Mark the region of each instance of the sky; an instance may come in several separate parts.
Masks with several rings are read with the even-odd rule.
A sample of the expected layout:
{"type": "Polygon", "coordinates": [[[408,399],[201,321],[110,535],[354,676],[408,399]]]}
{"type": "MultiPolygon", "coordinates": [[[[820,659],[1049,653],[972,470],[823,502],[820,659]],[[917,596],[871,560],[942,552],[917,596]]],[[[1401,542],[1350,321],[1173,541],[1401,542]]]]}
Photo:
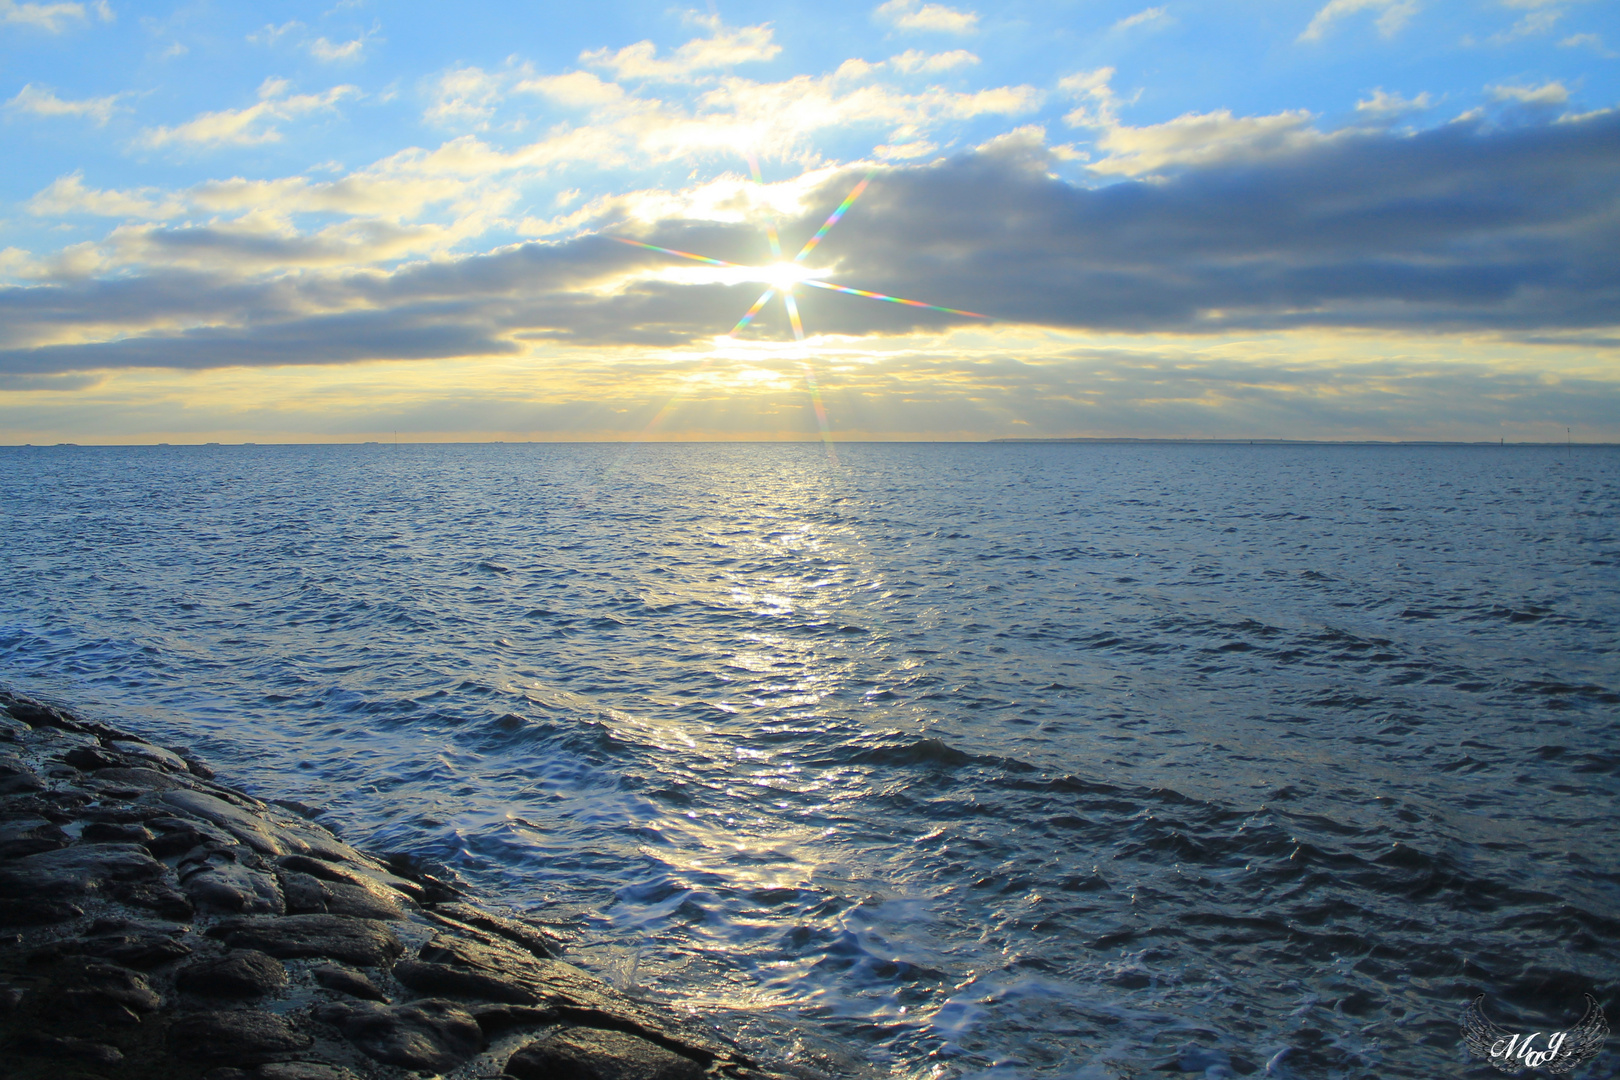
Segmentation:
{"type": "Polygon", "coordinates": [[[1133,437],[1620,441],[1620,6],[1602,0],[1280,0],[937,3],[930,0],[452,5],[372,0],[252,5],[0,0],[0,444],[93,443],[1133,437]],[[828,285],[917,301],[918,307],[838,291],[828,285]],[[805,247],[853,193],[839,221],[805,247]]]}

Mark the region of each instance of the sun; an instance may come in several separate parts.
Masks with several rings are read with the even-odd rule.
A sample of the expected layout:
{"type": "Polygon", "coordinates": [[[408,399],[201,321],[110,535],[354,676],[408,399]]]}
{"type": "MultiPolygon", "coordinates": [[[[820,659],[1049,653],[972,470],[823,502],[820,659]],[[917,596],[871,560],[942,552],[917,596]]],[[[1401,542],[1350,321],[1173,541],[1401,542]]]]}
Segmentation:
{"type": "Polygon", "coordinates": [[[825,271],[809,268],[795,262],[783,261],[763,266],[758,268],[758,276],[753,279],[768,285],[778,293],[787,293],[797,284],[810,282],[824,275],[825,271]]]}
{"type": "MultiPolygon", "coordinates": [[[[831,270],[818,270],[804,265],[804,261],[848,211],[876,174],[875,167],[856,186],[792,260],[782,260],[779,240],[774,223],[768,225],[767,235],[775,262],[757,267],[750,267],[624,237],[610,237],[621,243],[748,274],[746,279],[763,283],[768,287],[725,337],[734,337],[747,327],[772,298],[780,297],[789,317],[796,340],[803,343],[805,336],[794,294],[796,287],[802,285],[880,301],[978,319],[989,318],[982,314],[835,284],[821,279],[831,270]]],[[[751,161],[756,182],[760,182],[757,165],[751,161]]]]}

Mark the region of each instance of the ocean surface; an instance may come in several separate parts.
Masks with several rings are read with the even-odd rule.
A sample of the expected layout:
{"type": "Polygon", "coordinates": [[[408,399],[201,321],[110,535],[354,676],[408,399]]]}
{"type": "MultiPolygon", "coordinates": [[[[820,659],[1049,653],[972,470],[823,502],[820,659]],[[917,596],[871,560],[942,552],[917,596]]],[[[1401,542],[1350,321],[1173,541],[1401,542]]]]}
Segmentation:
{"type": "Polygon", "coordinates": [[[624,988],[702,1011],[767,1054],[832,1076],[1050,1078],[1230,1076],[1429,1078],[1468,1071],[1457,1018],[1478,993],[1503,1025],[1568,1027],[1589,992],[1620,1009],[1620,455],[1616,448],[1141,445],[802,444],[0,448],[0,682],[203,754],[229,783],[329,810],[321,819],[371,850],[412,852],[448,869],[485,897],[555,924],[574,940],[573,958],[624,988]]]}

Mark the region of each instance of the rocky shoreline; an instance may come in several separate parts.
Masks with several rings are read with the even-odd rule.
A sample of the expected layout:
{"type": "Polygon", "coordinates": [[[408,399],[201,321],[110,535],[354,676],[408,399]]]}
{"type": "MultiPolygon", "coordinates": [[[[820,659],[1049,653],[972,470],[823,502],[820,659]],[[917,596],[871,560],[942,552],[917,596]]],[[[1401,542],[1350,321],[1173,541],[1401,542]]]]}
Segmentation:
{"type": "Polygon", "coordinates": [[[381,859],[357,850],[300,814],[221,784],[198,761],[45,703],[0,691],[0,1078],[23,1080],[399,1080],[414,1078],[541,1080],[781,1080],[711,1028],[627,997],[561,958],[562,941],[545,928],[486,909],[403,858],[381,859]]]}

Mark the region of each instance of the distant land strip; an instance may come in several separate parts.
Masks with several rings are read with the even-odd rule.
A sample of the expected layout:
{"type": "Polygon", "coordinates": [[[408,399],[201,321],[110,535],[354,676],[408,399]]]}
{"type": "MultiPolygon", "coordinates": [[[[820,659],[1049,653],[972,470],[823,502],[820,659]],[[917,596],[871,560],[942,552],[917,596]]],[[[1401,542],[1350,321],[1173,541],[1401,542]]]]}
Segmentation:
{"type": "MultiPolygon", "coordinates": [[[[1329,440],[1262,438],[1245,439],[1241,438],[1061,437],[1026,437],[1022,438],[1000,438],[985,440],[990,443],[1047,444],[1120,444],[1229,445],[1348,446],[1473,446],[1485,447],[1506,446],[1505,439],[1494,443],[1487,440],[1329,440]]],[[[1546,441],[1540,442],[1514,442],[1514,447],[1563,447],[1577,445],[1585,447],[1617,447],[1620,443],[1600,442],[1546,441]]]]}

